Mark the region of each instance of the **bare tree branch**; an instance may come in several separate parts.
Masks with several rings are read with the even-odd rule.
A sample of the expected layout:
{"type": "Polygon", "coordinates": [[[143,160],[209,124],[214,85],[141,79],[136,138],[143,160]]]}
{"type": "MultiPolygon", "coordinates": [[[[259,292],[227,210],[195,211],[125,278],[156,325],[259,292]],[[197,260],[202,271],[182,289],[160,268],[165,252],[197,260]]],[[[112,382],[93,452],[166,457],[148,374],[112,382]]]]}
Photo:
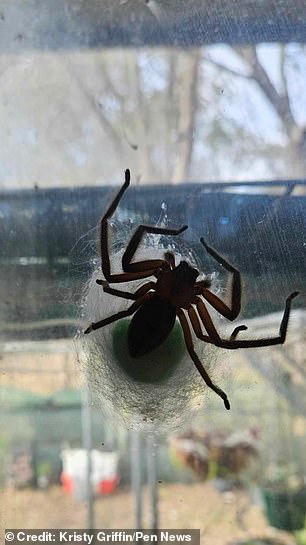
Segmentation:
{"type": "Polygon", "coordinates": [[[88,108],[91,110],[102,129],[110,138],[114,145],[113,146],[115,152],[120,160],[123,152],[122,147],[122,140],[119,134],[115,129],[113,124],[109,121],[105,114],[103,110],[103,105],[99,103],[93,95],[91,91],[86,86],[84,78],[79,75],[75,66],[73,66],[72,62],[66,58],[63,57],[63,62],[65,66],[71,77],[76,81],[77,85],[86,101],[88,108]]]}
{"type": "Polygon", "coordinates": [[[219,62],[207,55],[202,55],[202,60],[209,63],[226,72],[233,75],[233,76],[238,77],[244,79],[251,80],[252,78],[252,74],[247,74],[231,68],[219,62]]]}
{"type": "Polygon", "coordinates": [[[140,151],[138,155],[139,161],[139,170],[142,177],[146,182],[150,181],[152,169],[151,170],[150,155],[150,151],[148,139],[148,123],[147,110],[143,93],[143,87],[141,78],[141,74],[138,62],[138,55],[136,54],[128,58],[128,63],[129,71],[128,76],[130,80],[130,87],[133,91],[137,111],[136,122],[136,134],[137,144],[140,151]]]}
{"type": "Polygon", "coordinates": [[[284,126],[288,136],[290,139],[291,131],[296,125],[295,121],[292,114],[288,97],[287,87],[285,92],[282,94],[279,93],[273,84],[266,71],[259,61],[255,45],[247,48],[235,48],[235,51],[239,54],[242,59],[246,61],[250,68],[251,72],[251,76],[259,86],[277,113],[284,126]]]}
{"type": "Polygon", "coordinates": [[[179,86],[178,123],[178,129],[179,141],[177,147],[177,155],[172,178],[173,183],[177,183],[187,178],[189,172],[193,146],[193,134],[195,125],[195,121],[198,104],[198,82],[200,55],[200,50],[198,49],[189,53],[184,60],[180,76],[179,86]]]}
{"type": "Polygon", "coordinates": [[[281,122],[288,139],[288,145],[285,151],[287,155],[290,166],[292,176],[297,177],[305,176],[306,167],[306,163],[304,147],[305,141],[305,127],[298,126],[295,120],[291,106],[288,87],[288,83],[285,70],[286,58],[286,51],[285,46],[281,46],[281,50],[280,67],[282,83],[282,90],[278,91],[269,76],[268,73],[260,62],[255,45],[248,47],[234,47],[233,49],[248,67],[248,73],[244,73],[228,67],[208,57],[204,57],[206,61],[210,62],[219,68],[236,77],[252,80],[257,83],[262,92],[273,108],[281,122]]]}

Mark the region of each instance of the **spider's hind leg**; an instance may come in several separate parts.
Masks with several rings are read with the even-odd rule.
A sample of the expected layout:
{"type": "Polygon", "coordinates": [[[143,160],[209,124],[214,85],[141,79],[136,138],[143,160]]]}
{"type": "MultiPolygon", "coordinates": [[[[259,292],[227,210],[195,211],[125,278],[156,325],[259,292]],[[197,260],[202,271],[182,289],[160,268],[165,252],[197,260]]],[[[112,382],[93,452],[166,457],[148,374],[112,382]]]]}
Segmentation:
{"type": "MultiPolygon", "coordinates": [[[[244,325],[237,326],[233,331],[229,339],[221,338],[216,329],[203,301],[199,297],[195,301],[199,316],[208,334],[209,335],[204,335],[197,324],[198,321],[196,317],[193,317],[192,322],[196,335],[202,340],[222,348],[231,349],[261,347],[283,344],[285,342],[290,314],[292,301],[298,294],[298,292],[294,292],[287,297],[284,311],[279,330],[279,334],[274,337],[268,337],[253,339],[237,339],[238,332],[248,328],[244,325]]],[[[192,308],[187,311],[193,316],[194,312],[192,308]]]]}
{"type": "Polygon", "coordinates": [[[129,316],[135,313],[137,309],[152,297],[153,293],[146,293],[141,297],[134,302],[128,309],[118,312],[112,315],[97,322],[91,323],[89,327],[84,331],[84,334],[88,334],[91,332],[101,328],[112,323],[121,319],[129,316]]]}
{"type": "Polygon", "coordinates": [[[189,354],[196,367],[207,386],[213,390],[219,397],[221,397],[227,410],[230,410],[230,403],[226,394],[221,388],[214,384],[201,362],[194,349],[191,332],[186,318],[184,313],[182,310],[178,310],[178,317],[182,327],[186,345],[189,354]]]}

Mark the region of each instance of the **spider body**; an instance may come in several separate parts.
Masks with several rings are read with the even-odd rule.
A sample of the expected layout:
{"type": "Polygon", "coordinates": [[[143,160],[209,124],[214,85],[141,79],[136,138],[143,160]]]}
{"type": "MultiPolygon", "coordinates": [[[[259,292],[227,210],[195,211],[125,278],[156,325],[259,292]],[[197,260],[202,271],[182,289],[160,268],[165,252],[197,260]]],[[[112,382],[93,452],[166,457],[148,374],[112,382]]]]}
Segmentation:
{"type": "Polygon", "coordinates": [[[167,301],[176,308],[180,308],[181,307],[187,309],[193,301],[196,294],[194,287],[196,279],[199,275],[199,271],[191,266],[185,261],[181,261],[174,269],[158,272],[157,273],[156,292],[159,298],[167,301]]]}
{"type": "Polygon", "coordinates": [[[202,238],[200,240],[206,251],[231,274],[231,282],[229,292],[229,302],[224,301],[211,291],[211,283],[208,277],[197,281],[200,272],[184,260],[176,265],[173,252],[165,252],[163,259],[148,259],[134,262],[133,258],[145,233],[179,235],[188,228],[185,224],[179,230],[147,225],[139,225],[128,244],[122,256],[122,273],[112,273],[108,245],[108,221],[115,211],[123,194],[130,183],[130,170],[125,170],[125,182],[102,218],[100,223],[101,231],[100,241],[101,247],[101,266],[105,279],[95,281],[109,294],[134,301],[128,308],[92,324],[83,332],[87,334],[127,316],[133,316],[128,329],[128,347],[131,357],[138,358],[147,354],[162,344],[171,333],[177,317],[182,328],[188,353],[207,386],[223,399],[226,409],[230,409],[230,404],[225,392],[212,381],[195,351],[192,336],[192,330],[198,339],[221,348],[232,349],[268,346],[285,343],[292,299],[297,296],[298,292],[291,293],[286,299],[285,308],[277,336],[258,339],[236,339],[239,332],[248,328],[244,325],[236,326],[229,338],[222,338],[218,332],[210,315],[207,304],[213,307],[217,312],[230,321],[235,320],[240,313],[241,303],[241,279],[240,272],[202,238]],[[152,277],[156,279],[146,282],[134,292],[119,290],[109,285],[152,277]]]}
{"type": "MultiPolygon", "coordinates": [[[[133,316],[128,331],[128,346],[131,357],[137,358],[149,353],[163,343],[171,332],[175,324],[178,308],[188,308],[196,297],[195,282],[199,274],[198,270],[192,267],[185,261],[181,261],[178,266],[168,270],[161,268],[155,271],[155,275],[157,279],[155,287],[155,294],[139,308],[133,316]]],[[[172,254],[166,252],[165,257],[169,259],[169,264],[173,266],[172,258],[172,254]]],[[[207,285],[211,284],[208,279],[207,285]]]]}

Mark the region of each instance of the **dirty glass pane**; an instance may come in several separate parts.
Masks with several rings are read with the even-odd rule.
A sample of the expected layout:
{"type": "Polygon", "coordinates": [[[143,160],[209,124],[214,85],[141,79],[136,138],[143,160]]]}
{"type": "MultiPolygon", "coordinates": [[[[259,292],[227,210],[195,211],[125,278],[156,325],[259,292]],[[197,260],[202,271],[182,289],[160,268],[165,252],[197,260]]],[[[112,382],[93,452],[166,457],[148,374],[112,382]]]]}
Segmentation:
{"type": "MultiPolygon", "coordinates": [[[[145,2],[123,1],[115,3],[54,2],[0,3],[0,269],[1,373],[0,472],[2,528],[199,529],[202,544],[304,543],[306,503],[305,468],[306,433],[305,406],[306,90],[305,7],[297,2],[293,11],[284,3],[264,4],[255,9],[252,2],[206,5],[189,1],[179,10],[174,2],[145,2]],[[215,384],[227,394],[232,409],[227,411],[220,396],[206,385],[186,348],[179,319],[165,343],[150,354],[133,360],[127,349],[128,316],[85,336],[90,323],[127,309],[134,301],[103,292],[102,279],[99,222],[122,185],[126,168],[131,170],[131,184],[109,222],[111,273],[122,273],[121,257],[138,224],[156,225],[163,229],[189,228],[179,235],[149,234],[136,251],[135,260],[164,259],[165,251],[175,253],[175,264],[187,260],[206,284],[190,298],[185,275],[178,293],[186,289],[188,303],[180,299],[198,357],[215,384]],[[275,338],[275,346],[243,347],[243,341],[275,338]],[[239,287],[233,287],[233,268],[242,274],[241,310],[238,316],[239,287]],[[284,340],[290,301],[293,305],[285,344],[284,340]],[[212,327],[203,309],[204,303],[213,322],[212,327]],[[206,295],[208,288],[218,299],[206,295]]],[[[136,328],[136,350],[141,329],[147,347],[161,327],[161,310],[146,330],[142,318],[136,328]]],[[[110,286],[134,293],[141,285],[162,277],[160,272],[143,279],[110,286]]]]}

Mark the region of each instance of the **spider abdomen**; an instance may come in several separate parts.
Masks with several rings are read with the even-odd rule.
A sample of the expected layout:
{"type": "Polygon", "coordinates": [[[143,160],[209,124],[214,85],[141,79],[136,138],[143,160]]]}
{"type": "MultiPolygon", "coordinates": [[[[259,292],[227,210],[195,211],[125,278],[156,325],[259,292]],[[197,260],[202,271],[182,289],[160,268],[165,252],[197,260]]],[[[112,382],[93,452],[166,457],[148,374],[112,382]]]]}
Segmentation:
{"type": "Polygon", "coordinates": [[[163,343],[170,333],[174,326],[176,317],[176,310],[174,306],[167,301],[155,296],[140,307],[133,317],[130,323],[128,333],[128,347],[131,358],[137,358],[149,353],[163,343]]]}

